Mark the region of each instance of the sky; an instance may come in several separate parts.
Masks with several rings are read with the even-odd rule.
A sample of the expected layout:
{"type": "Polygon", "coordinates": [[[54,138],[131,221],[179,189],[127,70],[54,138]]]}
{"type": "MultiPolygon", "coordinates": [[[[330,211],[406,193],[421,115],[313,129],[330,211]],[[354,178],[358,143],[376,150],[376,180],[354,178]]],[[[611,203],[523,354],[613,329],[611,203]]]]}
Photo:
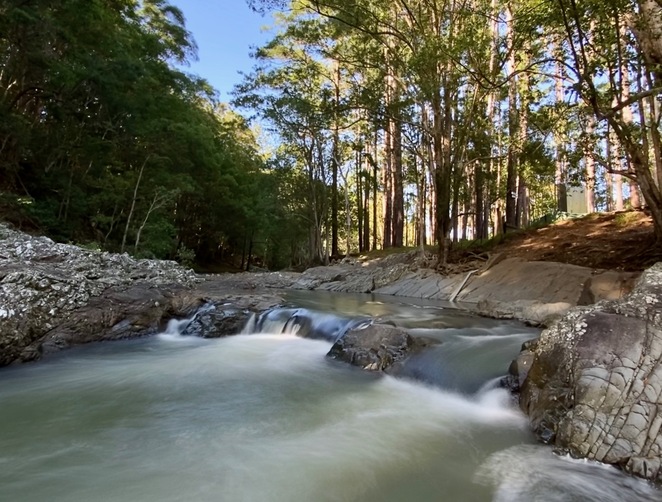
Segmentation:
{"type": "Polygon", "coordinates": [[[221,101],[229,101],[231,98],[229,94],[235,85],[242,81],[239,71],[249,73],[254,63],[250,57],[251,47],[263,45],[272,38],[272,34],[262,31],[262,27],[272,24],[272,19],[268,16],[264,17],[252,11],[247,5],[246,0],[170,0],[171,4],[177,6],[184,13],[187,28],[193,35],[198,47],[198,61],[184,69],[208,80],[219,92],[221,101]]]}

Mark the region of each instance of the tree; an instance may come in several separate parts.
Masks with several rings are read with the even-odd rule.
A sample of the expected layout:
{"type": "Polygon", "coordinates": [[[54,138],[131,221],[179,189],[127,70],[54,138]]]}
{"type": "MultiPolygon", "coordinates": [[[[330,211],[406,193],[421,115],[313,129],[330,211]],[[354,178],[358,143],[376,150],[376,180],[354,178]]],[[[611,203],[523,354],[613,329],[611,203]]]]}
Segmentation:
{"type": "Polygon", "coordinates": [[[561,20],[570,58],[566,63],[573,72],[574,89],[584,102],[590,107],[598,122],[606,123],[624,150],[629,165],[627,169],[610,169],[615,174],[625,176],[638,184],[652,216],[658,243],[662,242],[662,195],[653,175],[644,149],[643,138],[648,133],[634,126],[624,111],[630,106],[662,93],[662,10],[662,5],[652,0],[629,1],[613,0],[606,2],[583,1],[580,7],[574,0],[558,0],[555,4],[555,15],[561,20]],[[632,94],[628,93],[628,78],[618,71],[626,64],[627,72],[632,71],[627,62],[641,65],[645,74],[649,76],[648,82],[632,94]],[[631,36],[624,39],[621,34],[621,26],[627,27],[631,36]],[[610,77],[606,85],[601,85],[601,80],[606,76],[610,77]]]}

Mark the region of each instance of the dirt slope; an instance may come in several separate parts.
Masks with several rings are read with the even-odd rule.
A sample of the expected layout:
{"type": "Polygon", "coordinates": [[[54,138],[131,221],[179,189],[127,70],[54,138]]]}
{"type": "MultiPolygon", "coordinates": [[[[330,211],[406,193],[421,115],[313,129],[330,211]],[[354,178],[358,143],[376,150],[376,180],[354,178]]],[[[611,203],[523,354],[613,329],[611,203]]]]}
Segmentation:
{"type": "Polygon", "coordinates": [[[486,254],[503,253],[510,257],[519,257],[531,261],[553,261],[579,265],[592,268],[632,271],[640,271],[662,260],[662,247],[655,245],[652,220],[644,211],[623,211],[617,212],[592,214],[581,218],[560,221],[556,223],[542,228],[513,232],[482,245],[473,244],[467,248],[454,250],[450,261],[460,264],[486,254]]]}

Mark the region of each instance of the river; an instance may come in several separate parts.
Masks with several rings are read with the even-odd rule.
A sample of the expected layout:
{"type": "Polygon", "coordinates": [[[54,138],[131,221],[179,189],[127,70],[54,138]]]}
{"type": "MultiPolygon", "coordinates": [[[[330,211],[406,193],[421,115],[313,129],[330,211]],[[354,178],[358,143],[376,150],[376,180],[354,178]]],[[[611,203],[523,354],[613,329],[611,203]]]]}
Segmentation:
{"type": "Polygon", "coordinates": [[[248,333],[221,339],[182,337],[174,325],[165,333],[137,340],[90,345],[68,350],[37,364],[6,368],[0,371],[0,501],[222,501],[226,502],[401,501],[497,502],[568,501],[635,502],[661,500],[660,494],[644,482],[627,477],[613,468],[554,455],[551,448],[536,444],[522,415],[513,405],[507,393],[491,384],[505,369],[523,341],[537,333],[517,323],[481,319],[430,301],[407,304],[374,296],[291,294],[289,300],[318,331],[339,329],[349,320],[371,316],[410,329],[413,334],[439,339],[443,343],[409,363],[412,378],[381,377],[326,358],[332,341],[280,333],[286,321],[273,314],[248,333]]]}

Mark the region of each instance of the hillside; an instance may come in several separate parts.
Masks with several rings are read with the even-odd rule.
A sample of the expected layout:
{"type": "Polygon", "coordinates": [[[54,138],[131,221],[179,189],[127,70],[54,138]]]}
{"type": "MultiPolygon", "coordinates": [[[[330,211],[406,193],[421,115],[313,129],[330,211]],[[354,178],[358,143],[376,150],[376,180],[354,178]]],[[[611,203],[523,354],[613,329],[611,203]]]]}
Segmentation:
{"type": "Polygon", "coordinates": [[[655,246],[652,219],[643,211],[624,211],[618,212],[591,214],[581,218],[560,221],[544,227],[519,231],[493,239],[485,243],[473,243],[465,247],[460,246],[452,252],[451,261],[460,265],[484,256],[488,253],[504,253],[510,257],[519,257],[531,261],[552,261],[579,265],[592,268],[631,271],[640,271],[662,260],[662,247],[655,246]]]}

